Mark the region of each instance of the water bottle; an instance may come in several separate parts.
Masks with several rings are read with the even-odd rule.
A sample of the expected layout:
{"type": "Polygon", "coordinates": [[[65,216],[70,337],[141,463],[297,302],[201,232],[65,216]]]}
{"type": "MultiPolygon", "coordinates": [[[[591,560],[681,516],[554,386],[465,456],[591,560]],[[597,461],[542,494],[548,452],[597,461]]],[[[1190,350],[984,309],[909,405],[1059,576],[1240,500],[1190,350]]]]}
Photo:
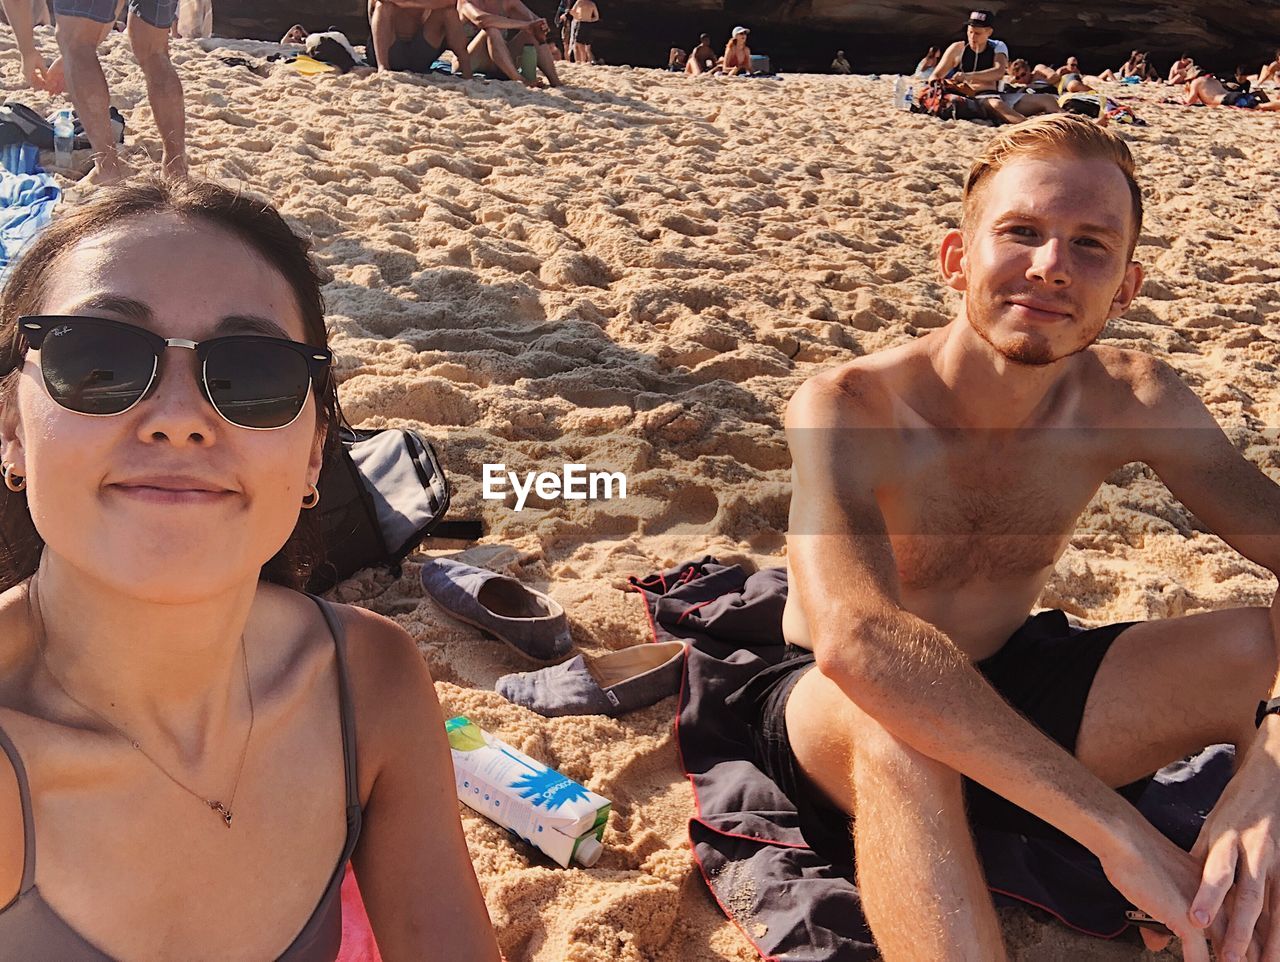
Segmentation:
{"type": "Polygon", "coordinates": [[[56,166],[64,169],[71,167],[74,141],[74,124],[72,111],[68,109],[63,109],[58,111],[53,120],[54,145],[56,166]]]}
{"type": "Polygon", "coordinates": [[[530,44],[526,44],[522,49],[521,64],[519,69],[522,76],[528,83],[533,84],[537,82],[538,60],[538,48],[530,44]]]}
{"type": "Polygon", "coordinates": [[[897,109],[903,110],[907,109],[908,97],[910,94],[910,85],[906,77],[902,76],[898,76],[894,85],[893,99],[894,105],[897,109]]]}

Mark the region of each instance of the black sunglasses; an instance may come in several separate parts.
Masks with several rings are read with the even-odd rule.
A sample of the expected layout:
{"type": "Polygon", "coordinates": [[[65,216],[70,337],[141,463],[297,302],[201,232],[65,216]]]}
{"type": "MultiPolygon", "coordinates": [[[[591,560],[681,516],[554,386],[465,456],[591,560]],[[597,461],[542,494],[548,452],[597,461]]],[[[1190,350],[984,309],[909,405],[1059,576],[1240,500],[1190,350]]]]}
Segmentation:
{"type": "Polygon", "coordinates": [[[148,395],[156,383],[160,358],[168,347],[194,350],[199,360],[202,393],[222,418],[233,425],[259,431],[287,427],[301,414],[313,384],[324,386],[333,354],[327,349],[291,340],[259,335],[230,335],[197,342],[179,338],[167,338],[130,324],[94,317],[37,315],[18,318],[19,329],[32,349],[41,351],[40,364],[48,395],[63,408],[90,416],[123,415],[148,395]]]}

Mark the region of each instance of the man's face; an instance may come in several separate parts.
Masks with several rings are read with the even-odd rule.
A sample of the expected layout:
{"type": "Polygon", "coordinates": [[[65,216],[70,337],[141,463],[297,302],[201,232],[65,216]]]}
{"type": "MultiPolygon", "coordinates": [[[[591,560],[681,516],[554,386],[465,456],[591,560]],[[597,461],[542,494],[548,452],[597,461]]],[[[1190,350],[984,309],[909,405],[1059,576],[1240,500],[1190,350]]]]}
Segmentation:
{"type": "Polygon", "coordinates": [[[975,331],[1006,359],[1028,365],[1047,365],[1083,350],[1096,339],[1109,318],[1123,312],[1141,280],[1141,269],[1129,262],[1129,245],[1133,229],[1130,192],[1123,174],[1113,162],[1101,159],[1067,161],[1027,158],[1006,165],[985,181],[965,234],[962,266],[965,316],[975,331]]]}
{"type": "Polygon", "coordinates": [[[1029,67],[1025,62],[1020,61],[1015,61],[1009,68],[1010,77],[1015,84],[1025,85],[1032,79],[1032,73],[1029,67]]]}
{"type": "Polygon", "coordinates": [[[1067,58],[1066,66],[1070,72],[1079,72],[1079,66],[1077,58],[1073,57],[1067,58]]]}
{"type": "Polygon", "coordinates": [[[993,28],[968,25],[966,31],[967,39],[970,47],[976,50],[983,48],[993,33],[993,28]]]}

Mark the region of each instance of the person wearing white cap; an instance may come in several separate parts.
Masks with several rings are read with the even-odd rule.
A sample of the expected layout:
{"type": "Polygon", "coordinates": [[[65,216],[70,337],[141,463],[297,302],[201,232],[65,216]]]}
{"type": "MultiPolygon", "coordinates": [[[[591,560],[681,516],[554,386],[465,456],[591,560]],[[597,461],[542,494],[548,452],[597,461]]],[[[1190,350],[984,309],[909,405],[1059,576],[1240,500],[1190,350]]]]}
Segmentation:
{"type": "Polygon", "coordinates": [[[726,75],[741,75],[750,72],[752,62],[750,49],[748,43],[749,29],[744,26],[738,25],[733,30],[723,58],[723,68],[726,75]]]}

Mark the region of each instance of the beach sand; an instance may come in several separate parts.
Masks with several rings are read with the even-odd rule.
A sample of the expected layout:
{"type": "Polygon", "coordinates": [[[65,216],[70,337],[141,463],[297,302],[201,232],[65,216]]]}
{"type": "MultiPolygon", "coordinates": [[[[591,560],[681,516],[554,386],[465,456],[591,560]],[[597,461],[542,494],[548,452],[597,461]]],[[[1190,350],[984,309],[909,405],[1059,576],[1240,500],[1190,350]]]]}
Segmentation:
{"type": "MultiPolygon", "coordinates": [[[[702,555],[763,567],[783,563],[790,466],[780,424],[787,399],[814,372],[943,326],[955,307],[936,275],[936,243],[959,220],[961,179],[991,129],[894,112],[889,79],[789,76],[782,80],[690,79],[653,70],[564,67],[567,89],[531,92],[513,84],[444,79],[258,77],[185,42],[174,48],[187,93],[193,170],[264,194],[312,238],[331,279],[325,287],[343,405],[353,424],[411,426],[436,441],[455,487],[453,517],[484,517],[489,533],[481,544],[433,543],[429,549],[513,574],[565,604],[579,648],[597,654],[649,639],[639,598],[620,590],[626,578],[702,555]],[[627,500],[528,505],[481,500],[481,466],[490,461],[518,470],[557,470],[566,461],[628,473],[627,500]]],[[[596,717],[548,720],[506,702],[491,690],[499,674],[529,668],[507,649],[444,615],[420,591],[418,557],[399,576],[369,572],[339,587],[336,596],[393,617],[418,639],[447,714],[461,713],[614,801],[603,857],[594,870],[563,870],[513,842],[501,828],[463,809],[468,842],[505,953],[512,962],[686,962],[757,957],[709,898],[686,843],[693,798],[676,761],[672,698],[617,721],[596,717]]],[[[1275,152],[1280,116],[1160,105],[1173,88],[1123,89],[1152,126],[1125,130],[1147,189],[1148,217],[1137,252],[1150,278],[1133,308],[1103,334],[1105,342],[1150,352],[1174,364],[1250,457],[1280,479],[1280,446],[1263,430],[1280,424],[1280,222],[1275,152]]],[[[1041,600],[1093,624],[1271,602],[1272,579],[1201,528],[1148,471],[1135,465],[1114,475],[1090,507],[1041,600]]],[[[1139,948],[1090,940],[1013,912],[1008,917],[1015,959],[1116,960],[1145,957],[1139,948]]],[[[159,140],[123,36],[110,37],[104,58],[116,104],[129,115],[129,159],[148,168],[158,164],[159,140]]],[[[15,89],[16,57],[8,31],[0,39],[9,93],[44,111],[51,99],[15,89]]]]}

